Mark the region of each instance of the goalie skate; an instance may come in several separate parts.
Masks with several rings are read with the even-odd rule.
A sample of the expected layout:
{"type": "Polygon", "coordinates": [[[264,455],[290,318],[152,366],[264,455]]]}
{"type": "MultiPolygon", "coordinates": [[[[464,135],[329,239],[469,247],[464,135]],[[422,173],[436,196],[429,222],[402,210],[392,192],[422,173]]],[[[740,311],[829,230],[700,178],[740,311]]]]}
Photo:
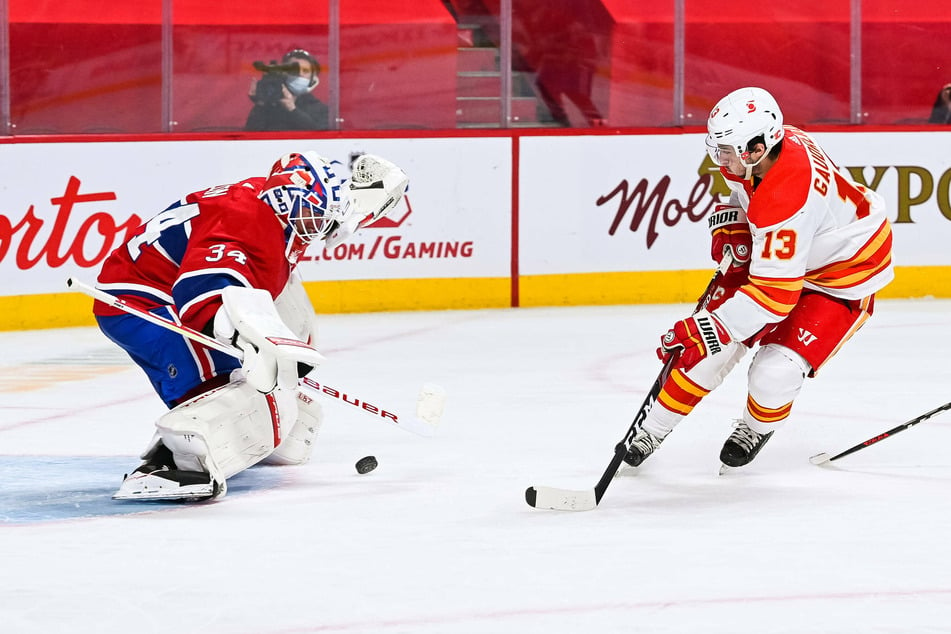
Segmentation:
{"type": "Polygon", "coordinates": [[[144,455],[145,462],[124,478],[122,483],[112,498],[118,500],[206,500],[226,494],[226,486],[224,482],[218,482],[205,472],[177,469],[171,451],[156,439],[154,443],[144,455]]]}
{"type": "Polygon", "coordinates": [[[125,477],[121,485],[112,498],[116,500],[190,500],[197,501],[210,499],[223,495],[226,489],[225,483],[215,481],[208,473],[170,469],[166,466],[157,467],[150,465],[144,465],[125,477]]]}

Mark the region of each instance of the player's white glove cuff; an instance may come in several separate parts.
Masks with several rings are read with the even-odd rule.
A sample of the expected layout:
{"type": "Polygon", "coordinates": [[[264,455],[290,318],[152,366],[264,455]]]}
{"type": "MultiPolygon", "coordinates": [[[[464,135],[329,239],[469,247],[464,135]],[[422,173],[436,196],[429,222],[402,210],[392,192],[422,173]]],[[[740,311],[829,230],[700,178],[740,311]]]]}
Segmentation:
{"type": "Polygon", "coordinates": [[[213,320],[213,335],[216,340],[229,345],[236,345],[237,332],[228,312],[223,304],[217,311],[213,320]]]}

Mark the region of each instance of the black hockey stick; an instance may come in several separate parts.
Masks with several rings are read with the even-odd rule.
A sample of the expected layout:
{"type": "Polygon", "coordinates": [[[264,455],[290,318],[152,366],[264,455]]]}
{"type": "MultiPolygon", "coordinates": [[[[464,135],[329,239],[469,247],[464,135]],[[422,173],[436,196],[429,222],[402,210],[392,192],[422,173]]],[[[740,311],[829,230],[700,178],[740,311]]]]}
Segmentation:
{"type": "Polygon", "coordinates": [[[820,453],[815,455],[810,458],[811,463],[817,465],[823,465],[836,460],[870,446],[911,427],[930,418],[936,414],[946,410],[951,409],[951,401],[909,421],[884,432],[835,455],[831,456],[827,453],[820,453]]]}
{"type": "MultiPolygon", "coordinates": [[[[665,363],[633,420],[623,439],[616,445],[614,455],[601,478],[593,489],[573,490],[548,487],[529,487],[525,492],[525,500],[531,507],[556,510],[583,511],[596,508],[619,469],[640,426],[658,397],[662,387],[680,356],[674,353],[665,363]]],[[[699,311],[707,305],[716,284],[732,262],[732,258],[728,253],[723,259],[698,302],[694,312],[699,311]]]]}

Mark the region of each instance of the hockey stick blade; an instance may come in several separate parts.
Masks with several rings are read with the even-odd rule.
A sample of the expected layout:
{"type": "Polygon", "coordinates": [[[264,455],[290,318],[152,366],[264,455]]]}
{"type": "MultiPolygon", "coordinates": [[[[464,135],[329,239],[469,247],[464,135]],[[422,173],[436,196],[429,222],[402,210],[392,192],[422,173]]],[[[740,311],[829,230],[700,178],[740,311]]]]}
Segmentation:
{"type": "Polygon", "coordinates": [[[592,489],[581,491],[562,489],[542,486],[540,487],[529,487],[525,493],[526,503],[535,508],[569,511],[586,511],[595,509],[598,503],[596,492],[592,489]]]}
{"type": "Polygon", "coordinates": [[[813,465],[821,466],[831,461],[831,457],[827,452],[823,452],[810,457],[809,460],[813,465]]]}

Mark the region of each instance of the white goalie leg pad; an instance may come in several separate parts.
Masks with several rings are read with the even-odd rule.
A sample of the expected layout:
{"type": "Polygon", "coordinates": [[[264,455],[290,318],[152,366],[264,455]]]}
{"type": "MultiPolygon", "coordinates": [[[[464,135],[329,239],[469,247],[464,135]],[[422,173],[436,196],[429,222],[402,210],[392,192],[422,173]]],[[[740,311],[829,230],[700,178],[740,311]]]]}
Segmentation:
{"type": "Polygon", "coordinates": [[[263,462],[275,465],[297,465],[307,463],[310,459],[319,430],[323,421],[323,413],[320,403],[303,392],[297,391],[297,398],[298,412],[297,419],[290,431],[277,447],[263,462]]]}
{"type": "MultiPolygon", "coordinates": [[[[758,407],[773,410],[779,410],[791,404],[799,394],[806,377],[811,370],[810,364],[798,353],[788,348],[775,344],[767,344],[758,350],[751,363],[748,375],[748,384],[749,398],[756,403],[758,407]]],[[[748,406],[744,414],[744,420],[751,429],[761,434],[773,431],[784,425],[787,417],[767,423],[759,420],[752,415],[748,406]]]]}
{"type": "Polygon", "coordinates": [[[237,381],[210,391],[183,403],[163,415],[156,423],[162,442],[173,454],[176,466],[183,470],[208,472],[217,481],[222,483],[228,478],[260,461],[270,454],[282,440],[282,422],[297,420],[297,401],[294,390],[277,389],[267,394],[261,393],[245,381],[237,381]]]}
{"type": "Polygon", "coordinates": [[[307,343],[315,348],[319,347],[317,319],[312,303],[304,287],[300,275],[294,270],[280,295],[274,300],[274,305],[280,319],[290,330],[296,338],[307,343]]]}
{"type": "MultiPolygon", "coordinates": [[[[317,350],[298,338],[281,319],[268,292],[263,290],[234,286],[229,286],[222,291],[223,309],[228,317],[221,321],[230,321],[238,335],[237,344],[245,353],[242,367],[249,383],[261,392],[269,392],[277,387],[295,389],[301,375],[298,369],[299,363],[309,367],[304,373],[317,366],[324,360],[317,350]]],[[[219,319],[217,314],[215,319],[217,331],[219,319]]]]}

